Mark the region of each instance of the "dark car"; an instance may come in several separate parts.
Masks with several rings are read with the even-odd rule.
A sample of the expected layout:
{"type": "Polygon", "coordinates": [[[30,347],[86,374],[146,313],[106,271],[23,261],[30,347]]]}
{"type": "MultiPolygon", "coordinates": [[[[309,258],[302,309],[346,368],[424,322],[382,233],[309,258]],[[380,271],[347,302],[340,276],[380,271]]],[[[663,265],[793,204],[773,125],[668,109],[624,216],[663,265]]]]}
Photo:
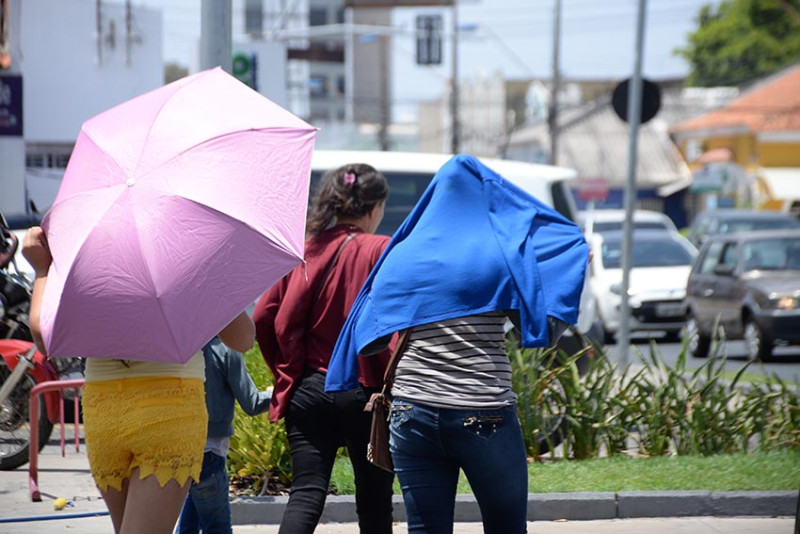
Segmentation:
{"type": "Polygon", "coordinates": [[[774,230],[713,236],[706,241],[692,267],[687,287],[688,318],[686,327],[690,353],[696,357],[704,357],[708,355],[715,325],[723,329],[727,339],[745,339],[750,359],[769,360],[776,343],[800,344],[800,230],[774,230]]]}
{"type": "Polygon", "coordinates": [[[738,232],[763,230],[800,228],[800,219],[789,214],[780,212],[733,209],[716,209],[703,212],[696,217],[691,226],[687,237],[698,249],[709,236],[720,234],[728,234],[738,232]]]}

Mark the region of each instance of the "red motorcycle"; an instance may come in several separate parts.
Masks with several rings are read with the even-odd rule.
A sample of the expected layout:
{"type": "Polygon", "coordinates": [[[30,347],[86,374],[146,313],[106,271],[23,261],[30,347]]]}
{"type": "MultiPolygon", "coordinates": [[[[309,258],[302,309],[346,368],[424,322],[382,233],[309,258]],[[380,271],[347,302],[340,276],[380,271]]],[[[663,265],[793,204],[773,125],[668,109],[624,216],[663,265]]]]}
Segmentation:
{"type": "MultiPolygon", "coordinates": [[[[29,424],[30,392],[37,383],[59,379],[59,374],[54,364],[45,356],[36,350],[32,342],[13,339],[0,339],[0,354],[2,361],[0,368],[0,378],[2,382],[0,389],[0,470],[12,470],[28,462],[31,436],[29,424]]],[[[38,418],[38,451],[48,443],[54,424],[59,420],[60,410],[60,395],[58,391],[43,392],[44,402],[40,404],[38,418]]]]}
{"type": "MultiPolygon", "coordinates": [[[[29,329],[28,316],[30,307],[32,284],[25,274],[18,269],[14,258],[18,245],[18,237],[9,229],[4,216],[0,215],[0,470],[11,470],[28,462],[30,451],[30,392],[36,384],[46,381],[58,380],[82,371],[80,358],[51,360],[36,350],[29,329]]],[[[40,403],[38,418],[38,450],[42,449],[49,440],[54,424],[60,419],[61,391],[50,391],[42,394],[44,402],[40,403]]]]}

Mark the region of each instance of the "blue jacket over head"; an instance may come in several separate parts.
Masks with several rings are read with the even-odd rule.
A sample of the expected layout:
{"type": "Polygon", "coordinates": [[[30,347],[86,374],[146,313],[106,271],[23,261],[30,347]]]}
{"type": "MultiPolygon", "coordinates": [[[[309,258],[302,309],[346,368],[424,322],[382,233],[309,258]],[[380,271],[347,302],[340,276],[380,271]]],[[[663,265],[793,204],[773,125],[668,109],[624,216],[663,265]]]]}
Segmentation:
{"type": "Polygon", "coordinates": [[[548,346],[548,315],[574,325],[576,321],[588,254],[588,248],[578,226],[496,173],[472,156],[457,155],[439,170],[413,210],[395,234],[362,288],[340,334],[328,368],[326,391],[350,390],[358,386],[358,354],[369,342],[409,327],[464,316],[500,310],[518,310],[523,347],[548,346]]]}

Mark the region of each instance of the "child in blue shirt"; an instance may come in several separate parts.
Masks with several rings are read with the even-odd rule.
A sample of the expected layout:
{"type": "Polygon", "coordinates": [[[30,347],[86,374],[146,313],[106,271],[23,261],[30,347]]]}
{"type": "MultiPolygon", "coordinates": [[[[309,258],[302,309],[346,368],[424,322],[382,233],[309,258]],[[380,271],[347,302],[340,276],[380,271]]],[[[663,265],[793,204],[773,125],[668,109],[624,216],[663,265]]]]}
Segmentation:
{"type": "Polygon", "coordinates": [[[226,463],[230,440],[233,434],[234,402],[238,401],[244,412],[252,417],[267,411],[271,400],[271,390],[259,392],[247,371],[242,354],[229,348],[216,337],[203,347],[205,363],[205,391],[208,414],[208,430],[200,481],[192,484],[180,517],[177,530],[177,534],[196,534],[201,531],[205,534],[232,533],[229,493],[229,480],[226,463]]]}

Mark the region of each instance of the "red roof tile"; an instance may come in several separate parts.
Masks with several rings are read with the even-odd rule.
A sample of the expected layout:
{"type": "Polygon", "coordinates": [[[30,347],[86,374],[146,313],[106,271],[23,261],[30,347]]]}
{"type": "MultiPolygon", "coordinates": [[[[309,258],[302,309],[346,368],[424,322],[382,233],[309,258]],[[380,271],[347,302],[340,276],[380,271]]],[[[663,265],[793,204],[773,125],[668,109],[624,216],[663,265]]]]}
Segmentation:
{"type": "Polygon", "coordinates": [[[672,132],[685,132],[701,130],[744,127],[753,132],[782,131],[800,131],[800,65],[795,65],[774,79],[756,87],[724,107],[699,117],[680,123],[672,128],[672,132]]]}

